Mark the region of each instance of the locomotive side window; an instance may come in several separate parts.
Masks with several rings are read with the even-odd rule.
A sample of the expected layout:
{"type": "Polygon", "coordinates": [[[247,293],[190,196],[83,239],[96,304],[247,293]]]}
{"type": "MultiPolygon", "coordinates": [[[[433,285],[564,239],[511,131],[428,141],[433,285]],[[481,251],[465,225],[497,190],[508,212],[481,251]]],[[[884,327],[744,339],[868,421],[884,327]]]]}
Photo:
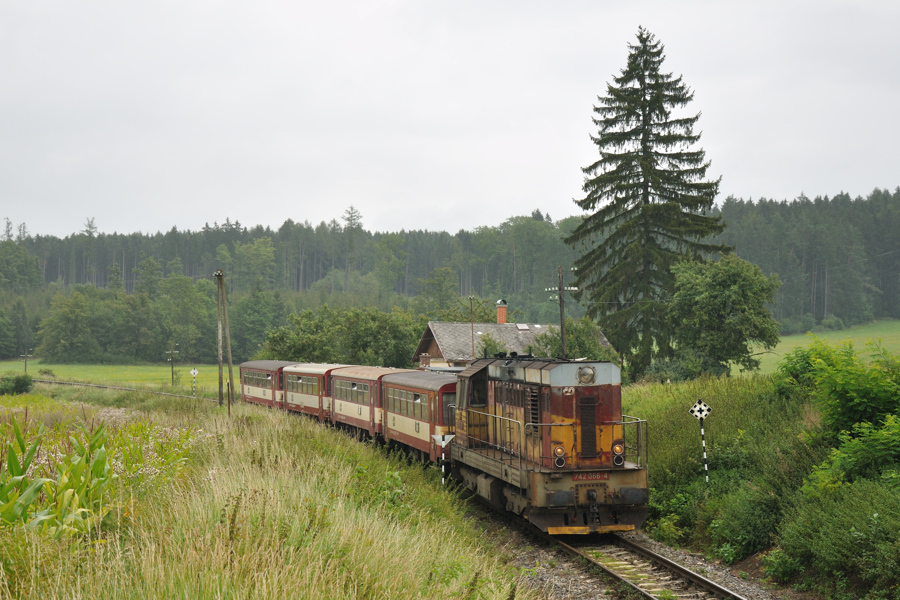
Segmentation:
{"type": "Polygon", "coordinates": [[[443,424],[451,424],[451,417],[453,408],[456,403],[456,393],[446,393],[442,395],[442,412],[443,424]]]}

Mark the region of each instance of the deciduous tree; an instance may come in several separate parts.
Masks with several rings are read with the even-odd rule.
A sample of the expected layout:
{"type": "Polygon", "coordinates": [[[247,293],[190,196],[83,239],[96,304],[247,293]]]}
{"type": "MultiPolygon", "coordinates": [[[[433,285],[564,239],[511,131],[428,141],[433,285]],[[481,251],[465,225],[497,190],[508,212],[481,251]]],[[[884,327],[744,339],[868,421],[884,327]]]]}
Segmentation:
{"type": "Polygon", "coordinates": [[[766,307],[772,301],[781,284],[776,275],[765,276],[758,267],[733,255],[725,255],[719,261],[706,263],[684,262],[673,266],[672,270],[675,276],[675,291],[668,313],[673,323],[677,345],[702,353],[723,367],[733,362],[748,370],[759,368],[759,360],[754,357],[755,350],[772,348],[780,341],[778,324],[766,307]]]}

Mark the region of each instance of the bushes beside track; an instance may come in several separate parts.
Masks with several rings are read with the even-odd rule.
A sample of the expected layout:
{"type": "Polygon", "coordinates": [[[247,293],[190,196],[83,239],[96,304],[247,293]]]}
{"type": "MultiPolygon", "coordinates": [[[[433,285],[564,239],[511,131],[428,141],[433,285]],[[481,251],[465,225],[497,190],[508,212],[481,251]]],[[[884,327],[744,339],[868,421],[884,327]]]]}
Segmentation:
{"type": "Polygon", "coordinates": [[[675,385],[636,385],[623,389],[625,411],[650,421],[650,455],[651,515],[646,527],[653,536],[665,542],[703,549],[709,556],[730,564],[757,555],[766,574],[776,580],[821,592],[830,598],[894,598],[900,589],[900,422],[900,359],[872,345],[864,357],[849,344],[830,345],[818,340],[786,356],[774,377],[704,379],[675,385]],[[712,411],[705,424],[709,456],[709,487],[704,483],[699,425],[686,411],[698,397],[710,404],[712,411]]]}

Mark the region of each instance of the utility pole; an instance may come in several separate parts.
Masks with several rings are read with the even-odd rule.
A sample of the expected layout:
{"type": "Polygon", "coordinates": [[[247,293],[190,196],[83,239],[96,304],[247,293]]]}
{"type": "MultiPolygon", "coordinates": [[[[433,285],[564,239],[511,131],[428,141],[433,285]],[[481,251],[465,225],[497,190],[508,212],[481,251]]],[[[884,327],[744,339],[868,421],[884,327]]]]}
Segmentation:
{"type": "Polygon", "coordinates": [[[220,407],[223,405],[224,398],[223,385],[223,358],[222,303],[222,292],[221,277],[223,274],[220,269],[213,274],[216,280],[217,294],[217,345],[218,367],[218,403],[220,407]]]}
{"type": "Polygon", "coordinates": [[[219,293],[219,318],[218,341],[219,369],[219,401],[221,406],[223,399],[222,350],[222,316],[224,313],[224,318],[225,338],[227,347],[229,378],[228,401],[228,412],[230,417],[230,411],[231,405],[234,401],[234,385],[232,352],[227,304],[227,299],[224,282],[224,273],[218,269],[214,275],[217,281],[217,286],[219,293]]]}
{"type": "Polygon", "coordinates": [[[550,299],[559,301],[560,311],[560,324],[561,346],[561,358],[567,359],[565,326],[564,291],[577,291],[578,287],[565,287],[563,284],[563,270],[561,266],[558,267],[558,288],[546,288],[545,291],[550,292],[556,291],[558,295],[550,297],[550,299]]]}
{"type": "Polygon", "coordinates": [[[474,329],[474,303],[475,295],[469,295],[468,299],[470,303],[470,315],[471,337],[471,345],[473,361],[477,358],[475,352],[474,329]]]}
{"type": "Polygon", "coordinates": [[[170,355],[168,360],[171,364],[171,385],[175,386],[174,385],[174,369],[175,355],[179,353],[179,351],[175,349],[180,345],[176,343],[170,349],[167,353],[170,355]]]}
{"type": "Polygon", "coordinates": [[[34,351],[33,350],[33,349],[30,350],[26,349],[24,354],[19,356],[24,359],[24,372],[27,373],[27,364],[28,358],[33,357],[33,355],[29,353],[34,351]]]}

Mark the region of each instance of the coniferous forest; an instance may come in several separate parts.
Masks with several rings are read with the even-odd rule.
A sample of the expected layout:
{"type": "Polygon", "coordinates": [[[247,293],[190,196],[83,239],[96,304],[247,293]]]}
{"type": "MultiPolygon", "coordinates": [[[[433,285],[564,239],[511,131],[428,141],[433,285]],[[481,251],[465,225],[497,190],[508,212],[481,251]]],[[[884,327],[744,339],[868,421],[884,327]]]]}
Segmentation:
{"type": "MultiPolygon", "coordinates": [[[[419,231],[373,232],[365,229],[365,217],[351,206],[340,216],[317,225],[286,220],[277,230],[227,220],[192,231],[105,233],[92,217],[66,238],[30,234],[27,225],[7,222],[0,244],[0,358],[14,357],[34,349],[37,356],[61,362],[165,361],[167,351],[177,342],[183,360],[214,361],[216,306],[213,272],[220,268],[226,273],[236,360],[244,360],[259,352],[267,329],[285,325],[290,314],[323,307],[404,314],[414,332],[427,318],[468,320],[471,294],[483,309],[499,298],[507,299],[514,320],[557,323],[560,308],[544,289],[555,285],[558,265],[568,273],[579,251],[564,242],[582,220],[576,216],[556,221],[538,209],[495,226],[448,232],[419,231]]],[[[900,190],[876,190],[864,197],[837,196],[787,201],[727,199],[714,208],[727,227],[712,241],[734,247],[738,256],[779,277],[782,284],[770,309],[785,333],[846,326],[885,317],[900,317],[900,190]]],[[[566,304],[568,316],[581,317],[585,310],[573,300],[566,304]]]]}

